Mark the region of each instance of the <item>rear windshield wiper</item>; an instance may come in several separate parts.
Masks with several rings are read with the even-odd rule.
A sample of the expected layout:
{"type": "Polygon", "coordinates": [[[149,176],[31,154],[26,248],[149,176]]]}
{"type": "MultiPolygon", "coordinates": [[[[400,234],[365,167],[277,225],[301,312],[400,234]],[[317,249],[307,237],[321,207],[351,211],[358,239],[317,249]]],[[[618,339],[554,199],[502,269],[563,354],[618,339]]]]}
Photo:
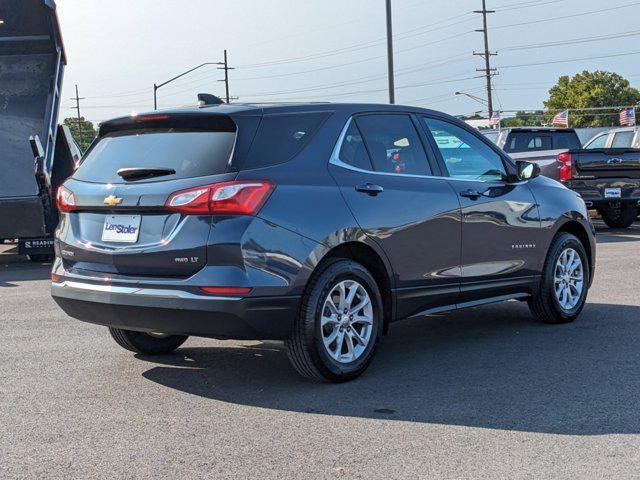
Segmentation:
{"type": "Polygon", "coordinates": [[[145,178],[157,177],[162,176],[171,175],[177,173],[174,169],[158,167],[131,167],[127,168],[122,168],[117,170],[117,174],[121,177],[126,180],[137,180],[145,178]]]}

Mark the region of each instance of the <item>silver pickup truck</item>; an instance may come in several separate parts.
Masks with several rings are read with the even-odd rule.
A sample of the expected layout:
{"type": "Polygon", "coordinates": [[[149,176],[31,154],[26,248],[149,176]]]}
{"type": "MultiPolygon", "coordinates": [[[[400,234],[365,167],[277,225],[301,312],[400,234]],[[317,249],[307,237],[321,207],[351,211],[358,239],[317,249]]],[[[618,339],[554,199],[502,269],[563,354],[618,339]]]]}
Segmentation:
{"type": "Polygon", "coordinates": [[[555,180],[560,180],[560,165],[558,161],[558,155],[572,149],[580,149],[582,145],[574,129],[564,128],[536,127],[515,127],[501,130],[497,140],[497,145],[507,153],[515,160],[524,160],[536,163],[540,167],[542,175],[549,177],[555,180]]]}

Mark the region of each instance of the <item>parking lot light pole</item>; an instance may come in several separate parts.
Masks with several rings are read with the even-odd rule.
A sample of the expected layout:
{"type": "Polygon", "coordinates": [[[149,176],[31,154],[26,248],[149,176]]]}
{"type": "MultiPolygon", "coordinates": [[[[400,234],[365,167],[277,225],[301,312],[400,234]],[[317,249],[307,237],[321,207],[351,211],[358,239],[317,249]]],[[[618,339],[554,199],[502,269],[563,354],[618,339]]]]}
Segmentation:
{"type": "Polygon", "coordinates": [[[155,84],[155,82],[153,86],[154,102],[154,110],[157,110],[157,90],[162,87],[202,67],[209,65],[225,65],[225,62],[205,62],[182,73],[160,84],[155,84]]]}
{"type": "Polygon", "coordinates": [[[387,49],[388,71],[389,104],[395,104],[394,83],[393,49],[392,28],[392,21],[391,0],[386,0],[386,16],[387,38],[387,49]]]}

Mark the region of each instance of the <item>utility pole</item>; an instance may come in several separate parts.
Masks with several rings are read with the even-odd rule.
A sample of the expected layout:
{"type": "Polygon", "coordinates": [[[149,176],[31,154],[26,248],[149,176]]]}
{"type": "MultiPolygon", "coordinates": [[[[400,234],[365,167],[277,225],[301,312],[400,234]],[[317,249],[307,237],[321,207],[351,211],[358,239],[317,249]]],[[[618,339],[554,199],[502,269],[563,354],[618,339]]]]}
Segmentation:
{"type": "Polygon", "coordinates": [[[227,50],[225,48],[224,53],[224,62],[220,64],[224,66],[216,68],[224,71],[224,80],[218,80],[220,81],[224,81],[225,85],[226,101],[227,105],[231,99],[229,91],[229,82],[228,71],[234,69],[233,67],[229,67],[228,64],[227,50]]]}
{"type": "Polygon", "coordinates": [[[497,70],[494,68],[492,69],[490,65],[490,57],[498,54],[492,53],[489,48],[487,18],[487,14],[495,13],[495,11],[486,9],[486,0],[482,0],[482,10],[478,11],[474,11],[474,13],[482,14],[483,18],[483,29],[477,29],[476,32],[483,32],[484,38],[484,52],[473,52],[473,55],[484,57],[485,63],[485,68],[481,69],[476,69],[476,71],[485,73],[487,86],[487,94],[489,117],[493,115],[492,84],[492,76],[497,74],[497,70]]]}
{"type": "Polygon", "coordinates": [[[386,18],[387,40],[387,49],[388,71],[389,104],[395,104],[394,83],[393,49],[392,26],[392,19],[391,0],[386,0],[386,18]]]}
{"type": "Polygon", "coordinates": [[[76,97],[71,99],[76,101],[77,118],[77,122],[78,126],[80,145],[82,149],[83,142],[83,138],[82,125],[80,109],[80,100],[84,100],[84,97],[79,97],[77,83],[75,86],[76,97]]]}

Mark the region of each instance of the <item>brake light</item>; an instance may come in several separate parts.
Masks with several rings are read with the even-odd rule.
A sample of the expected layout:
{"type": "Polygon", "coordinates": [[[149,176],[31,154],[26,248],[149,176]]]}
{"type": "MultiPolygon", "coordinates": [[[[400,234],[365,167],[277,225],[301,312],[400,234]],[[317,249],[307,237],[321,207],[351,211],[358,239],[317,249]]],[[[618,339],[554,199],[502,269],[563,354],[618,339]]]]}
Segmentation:
{"type": "Polygon", "coordinates": [[[557,160],[561,163],[560,168],[560,177],[561,181],[566,181],[572,179],[572,155],[569,153],[561,153],[557,156],[557,160]]]}
{"type": "Polygon", "coordinates": [[[222,295],[240,295],[247,294],[253,289],[249,287],[200,287],[201,290],[207,293],[222,295]]]}
{"type": "Polygon", "coordinates": [[[271,181],[232,181],[196,187],[171,194],[164,207],[170,210],[190,214],[255,215],[256,215],[269,197],[275,186],[271,181]]]}
{"type": "Polygon", "coordinates": [[[72,191],[63,186],[60,186],[57,191],[56,198],[56,204],[59,212],[70,212],[76,209],[76,204],[75,197],[72,191]]]}

